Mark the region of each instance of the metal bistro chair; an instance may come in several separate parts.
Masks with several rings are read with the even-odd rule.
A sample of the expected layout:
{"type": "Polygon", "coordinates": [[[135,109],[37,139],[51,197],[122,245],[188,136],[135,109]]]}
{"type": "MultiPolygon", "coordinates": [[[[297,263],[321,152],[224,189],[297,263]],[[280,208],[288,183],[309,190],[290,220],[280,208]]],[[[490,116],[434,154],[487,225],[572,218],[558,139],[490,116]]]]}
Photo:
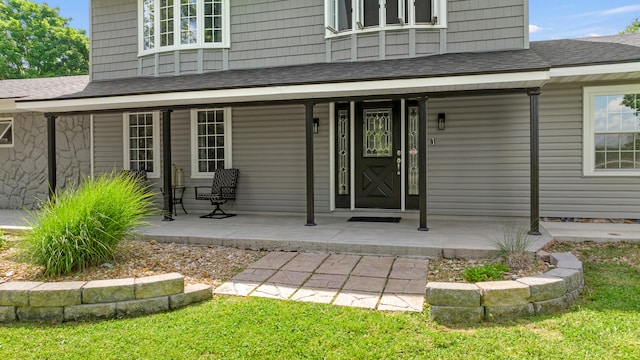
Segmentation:
{"type": "Polygon", "coordinates": [[[207,218],[222,219],[234,216],[236,214],[226,214],[219,206],[230,200],[235,200],[237,180],[239,173],[239,169],[217,169],[213,178],[212,186],[205,186],[195,187],[196,199],[201,200],[208,200],[216,207],[212,212],[206,215],[200,216],[202,218],[207,218]],[[208,189],[207,191],[199,189],[208,189]]]}

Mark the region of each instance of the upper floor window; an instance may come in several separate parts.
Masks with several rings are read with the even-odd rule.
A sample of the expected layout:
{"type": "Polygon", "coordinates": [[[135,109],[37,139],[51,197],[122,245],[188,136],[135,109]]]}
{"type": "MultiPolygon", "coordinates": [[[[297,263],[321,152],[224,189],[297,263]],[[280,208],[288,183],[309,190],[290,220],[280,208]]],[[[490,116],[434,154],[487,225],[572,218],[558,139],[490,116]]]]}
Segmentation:
{"type": "Polygon", "coordinates": [[[229,0],[139,0],[140,54],[181,49],[192,49],[206,47],[228,47],[230,42],[229,27],[229,0]]]}
{"type": "Polygon", "coordinates": [[[621,86],[584,87],[584,141],[583,154],[585,175],[629,175],[640,176],[640,85],[625,85],[621,86]]]}
{"type": "Polygon", "coordinates": [[[0,118],[0,147],[13,147],[14,143],[13,128],[13,118],[0,118]]]}
{"type": "Polygon", "coordinates": [[[408,26],[414,27],[441,28],[446,26],[446,0],[326,0],[326,35],[331,36],[343,32],[377,30],[382,28],[390,29],[408,26]]]}

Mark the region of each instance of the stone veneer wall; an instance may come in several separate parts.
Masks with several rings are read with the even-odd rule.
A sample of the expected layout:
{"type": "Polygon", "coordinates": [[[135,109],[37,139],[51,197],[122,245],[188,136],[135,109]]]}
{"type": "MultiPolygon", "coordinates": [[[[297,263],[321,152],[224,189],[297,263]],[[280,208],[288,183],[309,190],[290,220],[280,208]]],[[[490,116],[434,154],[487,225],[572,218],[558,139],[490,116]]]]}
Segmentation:
{"type": "MultiPolygon", "coordinates": [[[[9,148],[0,148],[0,209],[18,209],[22,208],[31,209],[37,208],[38,202],[48,198],[47,121],[43,115],[38,113],[24,113],[8,114],[0,114],[0,117],[9,117],[14,119],[14,146],[9,148]]],[[[87,116],[61,117],[56,120],[57,170],[57,185],[61,189],[71,183],[78,184],[82,179],[90,174],[90,124],[88,115],[87,116]]]]}
{"type": "Polygon", "coordinates": [[[212,298],[211,286],[199,284],[184,285],[184,277],[176,273],[155,276],[110,280],[58,282],[0,282],[0,323],[8,323],[16,321],[40,321],[53,322],[76,321],[138,316],[176,309],[212,298]]]}
{"type": "Polygon", "coordinates": [[[569,253],[550,254],[550,262],[557,267],[539,276],[521,278],[514,281],[479,282],[474,284],[462,283],[431,282],[427,284],[426,301],[430,306],[430,316],[432,320],[442,323],[462,323],[503,320],[555,313],[566,310],[577,298],[583,289],[584,283],[582,263],[573,255],[569,253]]]}

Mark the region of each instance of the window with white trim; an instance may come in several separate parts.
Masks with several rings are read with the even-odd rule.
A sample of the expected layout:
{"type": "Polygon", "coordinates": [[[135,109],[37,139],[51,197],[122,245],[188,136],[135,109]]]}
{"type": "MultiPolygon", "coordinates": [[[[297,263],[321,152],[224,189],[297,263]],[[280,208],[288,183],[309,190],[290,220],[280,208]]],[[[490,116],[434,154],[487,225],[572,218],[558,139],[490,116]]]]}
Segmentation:
{"type": "Polygon", "coordinates": [[[232,168],[231,145],[231,108],[215,108],[211,109],[191,109],[191,134],[192,156],[192,164],[191,173],[193,178],[211,178],[217,169],[232,168]]]}
{"type": "Polygon", "coordinates": [[[405,27],[426,28],[442,28],[446,26],[446,0],[325,0],[326,18],[326,36],[330,37],[344,33],[359,31],[367,31],[385,29],[397,29],[405,27]]]}
{"type": "Polygon", "coordinates": [[[138,113],[124,113],[123,118],[124,170],[142,170],[146,171],[149,178],[160,178],[160,147],[159,112],[142,112],[138,113]]]}
{"type": "Polygon", "coordinates": [[[0,147],[14,147],[14,128],[13,124],[14,122],[13,118],[0,118],[0,147]]]}
{"type": "Polygon", "coordinates": [[[139,54],[144,54],[182,49],[213,48],[221,48],[228,47],[230,42],[229,27],[230,15],[229,0],[139,0],[138,10],[139,16],[139,29],[141,29],[139,36],[139,54]]]}
{"type": "Polygon", "coordinates": [[[584,98],[584,131],[583,166],[585,175],[593,175],[640,176],[640,85],[607,86],[599,87],[585,87],[583,92],[584,98]]]}

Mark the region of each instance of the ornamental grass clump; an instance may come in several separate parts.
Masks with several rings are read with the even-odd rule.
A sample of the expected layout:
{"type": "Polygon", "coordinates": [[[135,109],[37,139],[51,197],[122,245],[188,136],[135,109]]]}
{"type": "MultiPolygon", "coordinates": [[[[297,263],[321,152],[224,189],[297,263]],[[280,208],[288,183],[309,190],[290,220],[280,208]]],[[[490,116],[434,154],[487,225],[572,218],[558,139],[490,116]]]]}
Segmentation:
{"type": "Polygon", "coordinates": [[[152,195],[148,188],[133,177],[111,173],[93,180],[87,179],[79,186],[66,189],[58,194],[56,198],[45,203],[41,210],[33,214],[30,224],[33,230],[26,235],[25,244],[29,255],[34,263],[44,266],[44,276],[61,275],[83,270],[88,267],[102,264],[113,259],[116,245],[125,238],[132,235],[135,227],[144,224],[143,218],[151,213],[152,195]]]}
{"type": "Polygon", "coordinates": [[[524,226],[513,223],[508,223],[503,225],[503,229],[502,240],[498,235],[494,241],[494,245],[497,249],[499,257],[503,260],[506,265],[515,270],[526,270],[531,268],[531,259],[528,257],[526,252],[532,241],[528,233],[528,228],[524,226]]]}

